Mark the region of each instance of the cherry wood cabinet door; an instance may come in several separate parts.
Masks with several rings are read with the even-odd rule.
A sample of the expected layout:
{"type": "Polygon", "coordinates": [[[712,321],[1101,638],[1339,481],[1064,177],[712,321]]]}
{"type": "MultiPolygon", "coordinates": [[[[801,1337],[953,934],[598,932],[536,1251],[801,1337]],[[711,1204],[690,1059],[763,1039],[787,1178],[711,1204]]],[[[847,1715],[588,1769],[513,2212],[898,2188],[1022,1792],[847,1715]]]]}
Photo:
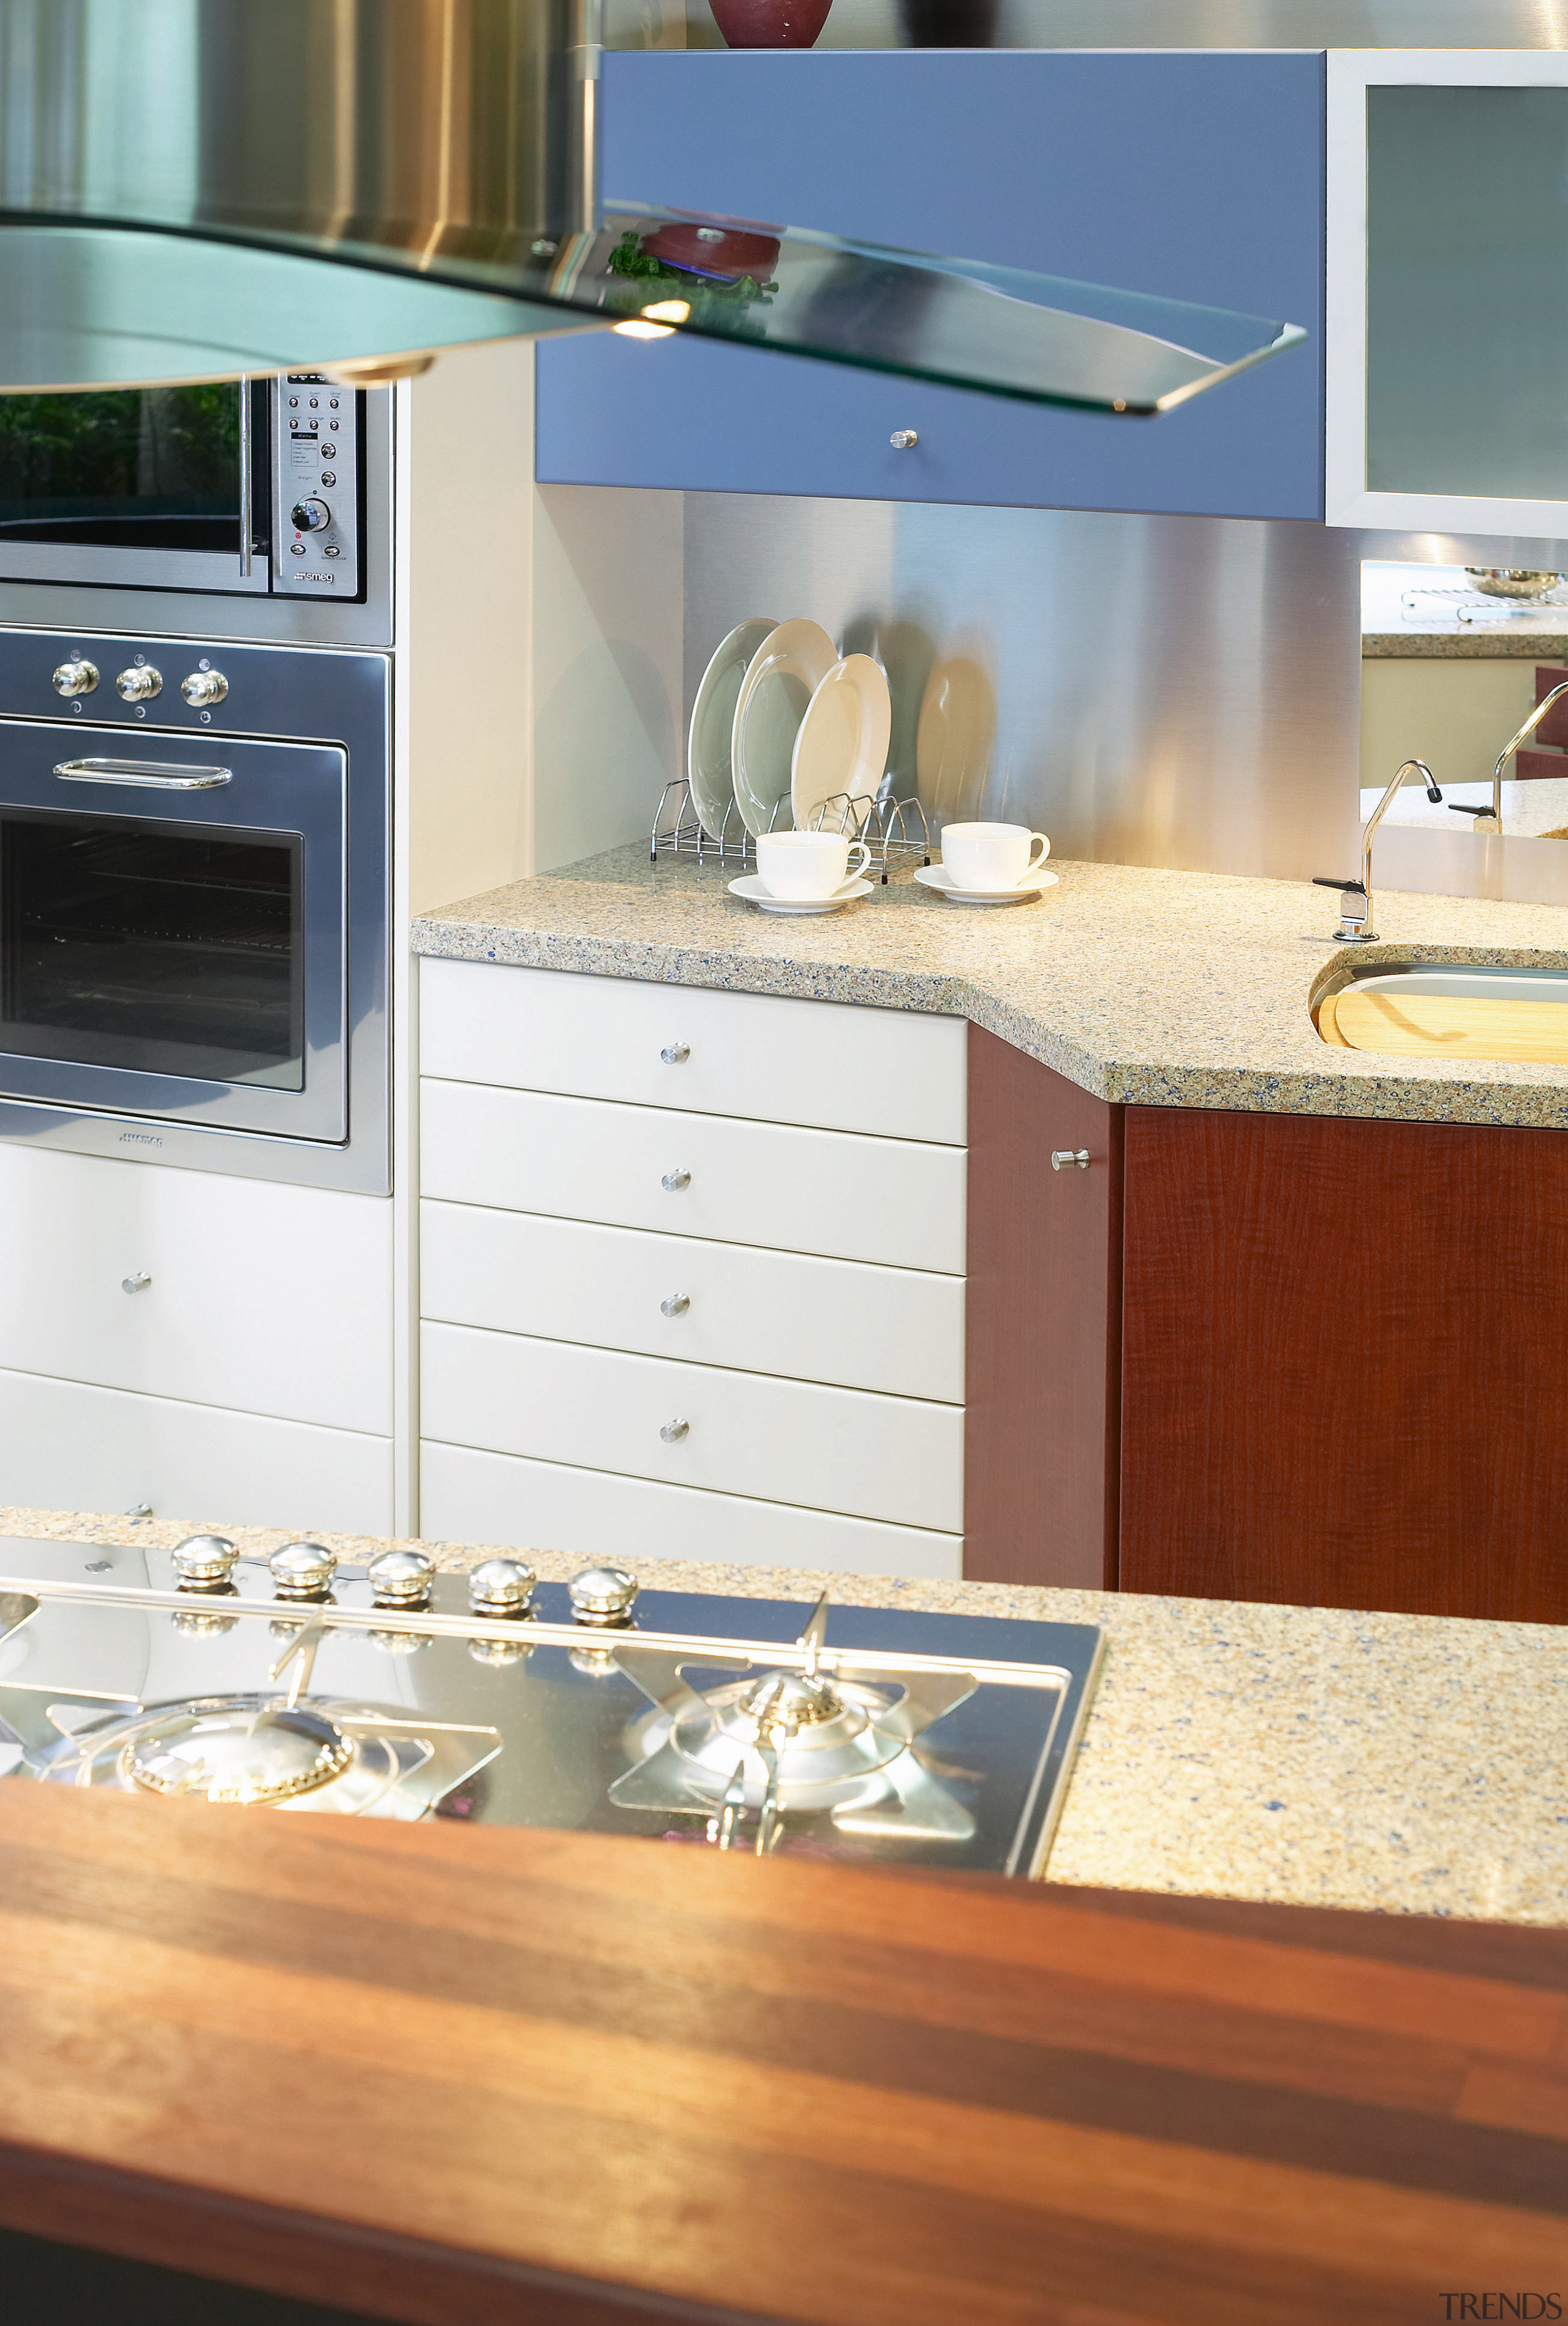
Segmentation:
{"type": "Polygon", "coordinates": [[[1122,1109],[1097,1098],[992,1035],[970,1026],[969,1039],[968,1279],[966,1306],[965,1576],[971,1579],[1096,1588],[1115,1586],[1122,1109]],[[1051,1153],[1088,1150],[1089,1165],[1052,1170],[1051,1153]]]}
{"type": "Polygon", "coordinates": [[[1129,1107],[1126,1113],[1119,1584],[1131,1590],[1479,1617],[1568,1622],[1568,1137],[1557,1131],[1129,1107]]]}

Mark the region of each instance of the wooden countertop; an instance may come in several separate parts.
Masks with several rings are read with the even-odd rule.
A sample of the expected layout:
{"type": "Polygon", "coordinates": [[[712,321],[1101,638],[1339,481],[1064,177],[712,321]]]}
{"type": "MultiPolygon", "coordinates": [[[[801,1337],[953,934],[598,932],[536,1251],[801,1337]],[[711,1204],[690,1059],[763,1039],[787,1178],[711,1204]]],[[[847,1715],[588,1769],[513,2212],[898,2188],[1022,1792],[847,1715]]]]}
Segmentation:
{"type": "Polygon", "coordinates": [[[1568,2288],[1568,1932],[914,1876],[520,1829],[398,1827],[71,1793],[0,1784],[0,2223],[419,2326],[608,2326],[631,2317],[793,2320],[816,2326],[1177,2326],[1411,2325],[1454,2291],[1568,2288]]]}

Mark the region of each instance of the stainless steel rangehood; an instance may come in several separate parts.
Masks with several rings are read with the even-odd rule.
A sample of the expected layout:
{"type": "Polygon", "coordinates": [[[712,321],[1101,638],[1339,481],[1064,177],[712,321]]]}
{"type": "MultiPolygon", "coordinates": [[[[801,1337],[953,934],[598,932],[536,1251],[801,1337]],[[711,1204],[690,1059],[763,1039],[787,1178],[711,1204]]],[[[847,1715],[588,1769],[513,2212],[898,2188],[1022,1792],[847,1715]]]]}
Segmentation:
{"type": "Polygon", "coordinates": [[[1161,412],[1305,336],[1293,325],[988,266],[885,249],[784,227],[599,204],[597,170],[598,0],[0,0],[0,389],[113,387],[329,367],[387,377],[445,346],[615,324],[645,334],[677,330],[1032,400],[1146,414],[1161,412]]]}

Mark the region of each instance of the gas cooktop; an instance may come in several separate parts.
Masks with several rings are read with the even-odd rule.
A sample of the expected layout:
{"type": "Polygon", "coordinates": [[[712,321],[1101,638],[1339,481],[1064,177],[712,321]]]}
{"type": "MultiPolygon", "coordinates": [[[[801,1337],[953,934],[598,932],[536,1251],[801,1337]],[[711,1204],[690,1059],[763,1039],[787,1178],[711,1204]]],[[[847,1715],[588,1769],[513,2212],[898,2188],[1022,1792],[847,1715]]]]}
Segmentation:
{"type": "Polygon", "coordinates": [[[196,1536],[174,1550],[0,1538],[0,1775],[305,1813],[463,1819],[630,1834],[749,1850],[1037,1875],[1043,1870],[1103,1648],[1096,1626],[642,1590],[623,1568],[587,1568],[570,1584],[538,1583],[522,1558],[493,1558],[466,1575],[438,1574],[424,1553],[405,1546],[358,1568],[301,1541],[263,1561],[238,1558],[224,1537],[196,1536]]]}

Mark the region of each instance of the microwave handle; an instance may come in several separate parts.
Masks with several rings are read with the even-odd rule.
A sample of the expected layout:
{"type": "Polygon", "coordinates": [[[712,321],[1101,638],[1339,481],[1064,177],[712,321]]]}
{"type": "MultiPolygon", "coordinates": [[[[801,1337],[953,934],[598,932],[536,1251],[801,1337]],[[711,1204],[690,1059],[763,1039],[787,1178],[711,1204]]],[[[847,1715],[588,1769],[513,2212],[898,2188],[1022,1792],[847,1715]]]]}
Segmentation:
{"type": "Polygon", "coordinates": [[[251,383],[247,375],[239,379],[238,483],[240,515],[239,573],[241,580],[249,580],[252,572],[252,530],[253,449],[251,383]]]}
{"type": "Polygon", "coordinates": [[[65,781],[101,783],[172,790],[193,790],[227,785],[233,780],[231,768],[211,766],[189,768],[108,758],[87,758],[57,763],[52,770],[56,777],[65,781]]]}

